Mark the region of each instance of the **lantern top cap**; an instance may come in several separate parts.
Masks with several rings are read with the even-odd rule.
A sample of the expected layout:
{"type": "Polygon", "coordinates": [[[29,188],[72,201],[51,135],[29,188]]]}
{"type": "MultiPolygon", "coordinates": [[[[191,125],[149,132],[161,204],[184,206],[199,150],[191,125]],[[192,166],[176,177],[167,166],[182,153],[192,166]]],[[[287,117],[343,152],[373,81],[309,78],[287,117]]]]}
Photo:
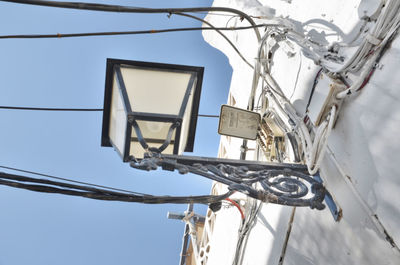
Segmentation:
{"type": "Polygon", "coordinates": [[[174,64],[170,64],[154,62],[149,62],[130,60],[119,59],[107,58],[107,71],[111,71],[112,73],[113,68],[109,69],[109,66],[119,65],[124,67],[128,67],[144,69],[151,70],[163,70],[172,72],[176,71],[177,72],[194,72],[203,74],[204,70],[204,67],[194,66],[182,65],[174,64]]]}

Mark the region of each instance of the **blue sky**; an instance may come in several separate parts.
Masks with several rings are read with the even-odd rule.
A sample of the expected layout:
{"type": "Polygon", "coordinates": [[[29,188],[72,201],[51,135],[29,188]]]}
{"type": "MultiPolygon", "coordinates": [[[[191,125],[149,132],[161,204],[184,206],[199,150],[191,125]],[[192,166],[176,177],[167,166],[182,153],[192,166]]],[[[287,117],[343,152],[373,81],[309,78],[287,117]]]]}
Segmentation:
{"type": "MultiPolygon", "coordinates": [[[[0,264],[62,264],[178,264],[184,223],[166,219],[167,211],[184,211],[187,205],[147,205],[117,202],[106,202],[60,195],[50,195],[0,186],[0,264]]],[[[0,105],[15,106],[73,108],[102,108],[103,104],[106,58],[112,58],[192,65],[206,67],[199,113],[205,114],[218,114],[220,105],[226,102],[231,75],[231,69],[225,56],[204,42],[201,31],[145,35],[31,40],[0,40],[0,63],[1,90],[0,105]]],[[[102,112],[52,112],[0,110],[0,165],[34,171],[67,178],[141,192],[162,195],[167,194],[180,195],[209,194],[211,182],[200,177],[159,171],[150,173],[137,171],[124,164],[113,149],[100,147],[102,112]]],[[[152,15],[106,13],[29,6],[0,2],[0,34],[65,33],[154,29],[201,26],[198,21],[175,16],[168,19],[166,14],[152,15]]],[[[199,118],[193,155],[216,156],[218,148],[217,119],[199,118]]],[[[210,6],[212,1],[102,1],[108,3],[147,7],[171,7],[210,6]]]]}

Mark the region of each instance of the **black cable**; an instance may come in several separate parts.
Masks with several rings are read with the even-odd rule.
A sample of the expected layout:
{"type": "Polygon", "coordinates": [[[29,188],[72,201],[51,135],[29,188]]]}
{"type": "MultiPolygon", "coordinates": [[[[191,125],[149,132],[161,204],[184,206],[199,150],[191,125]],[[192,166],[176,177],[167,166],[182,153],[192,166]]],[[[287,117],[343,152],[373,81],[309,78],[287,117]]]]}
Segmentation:
{"type": "Polygon", "coordinates": [[[81,184],[95,187],[107,189],[116,191],[129,193],[139,195],[150,195],[144,193],[136,192],[123,189],[115,188],[102,185],[94,184],[86,182],[78,181],[60,177],[55,176],[26,170],[10,167],[0,165],[0,168],[26,173],[34,175],[46,177],[59,180],[67,181],[73,183],[81,184]]]}
{"type": "Polygon", "coordinates": [[[291,100],[296,90],[298,81],[299,80],[299,76],[302,66],[302,56],[300,53],[300,59],[299,66],[296,76],[295,83],[293,89],[293,90],[289,99],[289,101],[291,100]]]}
{"type": "Polygon", "coordinates": [[[57,186],[70,189],[78,190],[82,190],[90,192],[96,192],[104,194],[120,195],[122,194],[136,196],[146,196],[144,195],[139,195],[122,193],[104,189],[101,189],[93,187],[88,186],[84,186],[73,184],[59,182],[46,179],[38,179],[20,175],[13,174],[2,172],[0,172],[0,178],[3,179],[7,179],[15,181],[24,182],[30,182],[44,184],[57,186]]]}
{"type": "Polygon", "coordinates": [[[259,24],[250,26],[242,27],[221,27],[219,28],[215,27],[210,23],[198,17],[183,13],[174,13],[177,15],[189,17],[200,21],[210,26],[211,27],[202,27],[180,28],[167,29],[153,30],[129,31],[107,32],[74,33],[64,34],[59,33],[55,34],[29,34],[7,35],[0,35],[0,39],[32,39],[55,38],[85,37],[98,36],[103,36],[126,35],[148,34],[161,33],[174,32],[183,31],[206,30],[214,30],[218,32],[233,48],[237,53],[244,61],[249,66],[254,69],[253,64],[249,63],[237,48],[221,31],[227,31],[244,30],[256,28],[266,26],[263,24],[259,24]]]}
{"type": "MultiPolygon", "coordinates": [[[[92,112],[103,111],[103,109],[101,108],[54,108],[34,107],[24,107],[6,106],[0,106],[0,109],[20,110],[40,111],[75,111],[86,112],[84,111],[92,112]]],[[[199,117],[218,118],[219,118],[219,115],[201,114],[196,115],[199,117]]]]}
{"type": "MultiPolygon", "coordinates": [[[[239,17],[236,15],[230,15],[221,13],[211,12],[196,12],[196,14],[202,14],[216,16],[234,17],[239,17]]],[[[255,17],[253,16],[249,16],[253,18],[255,17]]]]}
{"type": "Polygon", "coordinates": [[[315,91],[316,86],[318,83],[318,79],[323,70],[323,68],[321,68],[317,73],[314,79],[313,85],[311,91],[306,107],[306,110],[307,112],[310,105],[313,95],[315,91]]]}
{"type": "MultiPolygon", "coordinates": [[[[17,182],[4,180],[0,179],[0,185],[2,185],[39,192],[46,193],[54,193],[73,196],[78,196],[92,199],[110,201],[133,202],[148,204],[164,204],[168,203],[183,204],[194,203],[207,204],[222,200],[225,198],[225,195],[219,196],[189,196],[183,197],[161,196],[139,196],[131,195],[127,196],[105,195],[97,193],[64,189],[48,186],[43,185],[39,185],[25,184],[17,182]]],[[[226,197],[230,196],[227,193],[226,197]]]]}
{"type": "Polygon", "coordinates": [[[246,59],[241,53],[238,49],[227,36],[220,31],[220,29],[215,27],[210,23],[209,22],[198,17],[183,13],[180,13],[176,15],[179,15],[184,16],[201,21],[201,22],[206,24],[216,31],[228,42],[235,51],[241,58],[246,64],[250,66],[250,68],[254,69],[254,66],[246,60],[246,59]]]}
{"type": "Polygon", "coordinates": [[[219,118],[221,116],[217,115],[212,115],[202,114],[198,114],[199,117],[216,118],[219,118]]]}
{"type": "Polygon", "coordinates": [[[103,111],[103,109],[101,108],[52,108],[34,107],[24,107],[6,106],[0,106],[0,109],[20,110],[24,110],[41,111],[95,111],[93,112],[99,111],[103,111]]]}
{"type": "MultiPolygon", "coordinates": [[[[56,38],[63,38],[80,37],[103,36],[126,35],[151,34],[172,32],[187,31],[206,30],[227,31],[246,30],[255,28],[264,27],[264,24],[258,24],[253,26],[235,27],[223,27],[219,28],[211,26],[209,27],[197,27],[179,28],[161,29],[157,30],[153,29],[151,30],[129,31],[102,32],[71,33],[63,34],[59,33],[55,34],[29,34],[7,35],[0,35],[0,39],[33,39],[56,38]]],[[[186,15],[191,17],[191,15],[186,15]]]]}
{"type": "MultiPolygon", "coordinates": [[[[231,8],[223,7],[202,7],[180,8],[143,8],[133,7],[114,5],[110,5],[94,3],[70,2],[47,1],[37,0],[0,0],[0,1],[24,4],[43,6],[62,8],[97,11],[108,12],[133,13],[163,13],[176,14],[188,12],[203,12],[218,11],[232,13],[236,14],[245,19],[253,26],[256,25],[254,21],[250,16],[243,12],[239,10],[231,8]]],[[[255,27],[254,29],[257,38],[259,42],[261,38],[259,31],[255,27]]]]}
{"type": "Polygon", "coordinates": [[[39,192],[48,193],[54,193],[73,196],[79,196],[92,199],[112,201],[135,202],[149,204],[158,204],[171,203],[180,204],[197,203],[206,204],[218,202],[230,196],[234,192],[230,191],[222,195],[186,196],[164,196],[142,195],[138,195],[116,192],[108,190],[100,189],[84,186],[75,185],[43,179],[39,179],[0,172],[0,185],[2,185],[39,192]],[[36,184],[26,184],[20,182],[30,182],[36,184]],[[48,184],[46,185],[36,185],[38,184],[48,184]]]}
{"type": "Polygon", "coordinates": [[[219,11],[233,13],[238,15],[242,18],[247,20],[252,25],[249,27],[242,27],[245,29],[253,28],[257,37],[258,41],[260,41],[261,37],[257,28],[265,25],[256,25],[253,19],[245,13],[239,10],[223,7],[204,7],[182,8],[160,8],[156,9],[148,8],[131,7],[114,5],[108,5],[92,3],[66,2],[41,1],[33,0],[0,0],[0,1],[16,3],[63,8],[90,10],[108,12],[146,13],[166,13],[189,17],[201,21],[206,24],[207,24],[212,28],[192,28],[157,30],[152,30],[136,32],[131,31],[127,32],[112,32],[88,33],[56,34],[36,35],[36,37],[29,37],[32,35],[13,35],[3,36],[3,38],[40,38],[47,38],[72,37],[108,35],[138,34],[167,32],[189,30],[215,30],[225,38],[228,42],[245,62],[247,64],[254,69],[251,63],[248,62],[235,46],[220,30],[234,30],[236,29],[224,28],[216,28],[208,22],[200,18],[184,13],[187,12],[201,12],[208,11],[206,12],[219,11]]]}

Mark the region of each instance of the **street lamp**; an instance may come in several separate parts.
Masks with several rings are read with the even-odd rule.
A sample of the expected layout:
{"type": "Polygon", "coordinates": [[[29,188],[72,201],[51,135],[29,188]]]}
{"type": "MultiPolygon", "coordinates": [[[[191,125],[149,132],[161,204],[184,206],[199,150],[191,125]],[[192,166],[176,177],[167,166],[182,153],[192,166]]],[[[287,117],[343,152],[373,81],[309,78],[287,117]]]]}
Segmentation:
{"type": "MultiPolygon", "coordinates": [[[[188,152],[193,151],[193,147],[204,67],[199,67],[110,59],[109,59],[107,64],[102,136],[102,146],[113,146],[125,162],[130,162],[131,167],[144,170],[154,170],[160,167],[165,170],[178,170],[180,174],[193,173],[227,185],[230,190],[238,191],[256,199],[267,202],[293,206],[308,206],[312,208],[324,209],[323,201],[327,193],[319,176],[310,176],[305,165],[295,164],[273,163],[181,155],[184,151],[188,152]]],[[[221,118],[219,131],[241,138],[254,139],[260,122],[260,114],[226,106],[221,108],[221,118]]]]}
{"type": "Polygon", "coordinates": [[[107,64],[102,139],[102,146],[113,146],[125,162],[129,161],[130,157],[143,158],[144,153],[151,151],[169,154],[180,154],[184,151],[192,152],[193,148],[202,82],[204,68],[188,66],[121,60],[107,59],[107,64]]]}

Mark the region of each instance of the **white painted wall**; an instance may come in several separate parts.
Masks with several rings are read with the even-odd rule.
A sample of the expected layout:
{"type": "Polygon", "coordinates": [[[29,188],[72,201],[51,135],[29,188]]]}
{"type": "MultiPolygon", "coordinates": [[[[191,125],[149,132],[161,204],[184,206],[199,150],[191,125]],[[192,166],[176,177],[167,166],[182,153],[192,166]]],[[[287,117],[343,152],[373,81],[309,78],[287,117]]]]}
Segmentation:
{"type": "MultiPolygon", "coordinates": [[[[400,243],[400,169],[397,165],[400,161],[400,39],[396,38],[380,63],[381,67],[375,72],[370,81],[359,95],[346,99],[335,127],[329,139],[329,149],[322,164],[321,173],[327,187],[343,210],[343,219],[339,222],[334,222],[329,210],[319,211],[302,208],[297,208],[285,258],[283,264],[303,265],[316,264],[400,264],[400,254],[385,238],[384,228],[399,247],[400,243]]],[[[289,18],[315,36],[325,37],[329,42],[344,40],[349,41],[358,32],[360,24],[360,14],[372,14],[379,4],[379,0],[339,0],[335,1],[321,0],[264,0],[260,1],[214,0],[214,6],[225,6],[239,9],[251,15],[264,17],[255,21],[264,24],[272,15],[289,18]]],[[[247,246],[243,264],[278,264],[291,212],[290,208],[269,204],[265,204],[258,218],[258,223],[251,233],[247,246]]],[[[319,68],[310,60],[300,55],[298,49],[296,55],[290,58],[283,52],[276,52],[272,73],[288,97],[292,96],[291,100],[299,113],[304,112],[314,78],[319,68]]],[[[246,108],[253,72],[218,33],[204,30],[203,35],[206,41],[226,54],[233,69],[233,73],[230,93],[234,96],[237,106],[246,108]]],[[[218,230],[212,238],[215,252],[210,255],[208,264],[232,264],[233,252],[239,224],[238,220],[239,216],[235,209],[229,208],[217,213],[216,226],[218,230]]],[[[225,33],[251,63],[255,56],[258,43],[252,30],[225,33]]],[[[208,15],[206,19],[215,26],[244,26],[248,24],[239,19],[222,16],[208,15]]],[[[233,138],[229,139],[222,137],[220,152],[225,147],[227,157],[238,158],[241,141],[233,138]]],[[[311,110],[317,112],[326,89],[321,81],[312,103],[311,110]]]]}

